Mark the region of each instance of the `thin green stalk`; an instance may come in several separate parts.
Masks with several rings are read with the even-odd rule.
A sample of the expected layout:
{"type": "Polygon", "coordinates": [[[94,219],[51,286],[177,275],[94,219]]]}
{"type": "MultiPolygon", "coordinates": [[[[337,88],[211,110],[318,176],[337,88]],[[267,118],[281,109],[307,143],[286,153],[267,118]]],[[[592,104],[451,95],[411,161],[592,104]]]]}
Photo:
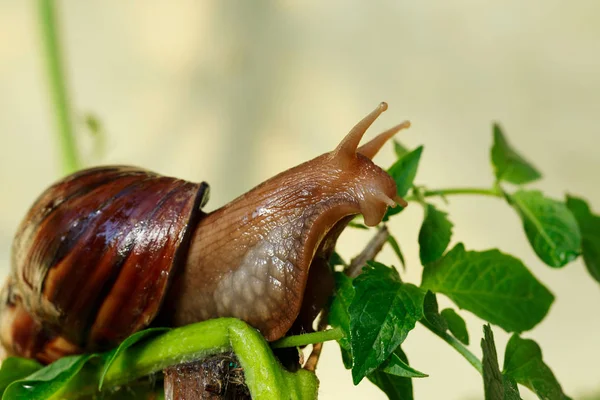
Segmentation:
{"type": "Polygon", "coordinates": [[[483,370],[481,361],[468,349],[459,341],[450,335],[446,332],[440,332],[432,326],[425,320],[419,321],[429,330],[445,341],[466,359],[482,376],[483,374],[483,370]]]}
{"type": "Polygon", "coordinates": [[[419,193],[420,196],[416,195],[407,196],[405,199],[407,201],[417,201],[421,198],[427,197],[457,195],[481,195],[495,197],[502,197],[501,191],[496,188],[445,188],[441,189],[431,190],[426,190],[419,193]]]}
{"type": "Polygon", "coordinates": [[[334,328],[334,329],[293,336],[283,338],[271,344],[271,348],[280,348],[304,346],[310,344],[319,343],[332,340],[339,340],[345,336],[340,328],[334,328]]]}
{"type": "Polygon", "coordinates": [[[56,124],[56,136],[59,146],[62,163],[62,171],[66,174],[72,173],[80,168],[80,164],[74,135],[66,86],[66,80],[63,67],[61,60],[61,50],[57,27],[54,0],[38,0],[38,9],[40,21],[41,41],[43,50],[50,89],[51,98],[56,124]]]}

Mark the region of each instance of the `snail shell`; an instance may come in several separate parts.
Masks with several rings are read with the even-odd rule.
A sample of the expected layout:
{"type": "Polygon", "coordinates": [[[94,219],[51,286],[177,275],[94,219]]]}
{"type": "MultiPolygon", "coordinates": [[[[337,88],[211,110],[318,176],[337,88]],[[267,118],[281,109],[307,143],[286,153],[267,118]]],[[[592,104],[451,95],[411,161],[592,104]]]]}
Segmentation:
{"type": "Polygon", "coordinates": [[[2,313],[2,340],[21,354],[31,357],[44,351],[45,341],[55,332],[60,332],[64,339],[85,349],[100,348],[113,345],[150,323],[159,311],[174,267],[185,255],[189,241],[191,229],[202,215],[200,208],[208,199],[208,185],[192,183],[130,167],[119,166],[88,169],[70,176],[47,189],[34,204],[18,229],[13,244],[11,278],[5,290],[4,308],[25,308],[33,318],[27,325],[35,325],[34,321],[43,321],[43,327],[37,327],[46,333],[33,344],[24,333],[33,327],[16,324],[7,324],[8,309],[2,313]]]}

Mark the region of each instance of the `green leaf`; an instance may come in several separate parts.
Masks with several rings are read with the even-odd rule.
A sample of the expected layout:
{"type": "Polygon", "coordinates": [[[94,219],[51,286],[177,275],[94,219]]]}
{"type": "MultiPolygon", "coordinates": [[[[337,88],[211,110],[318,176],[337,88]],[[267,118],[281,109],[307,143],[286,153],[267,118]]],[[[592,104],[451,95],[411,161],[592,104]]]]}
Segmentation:
{"type": "Polygon", "coordinates": [[[428,290],[425,295],[424,300],[424,317],[431,326],[439,333],[443,333],[447,331],[448,327],[447,321],[440,315],[436,295],[432,292],[428,290]]]}
{"type": "Polygon", "coordinates": [[[541,174],[527,161],[512,148],[504,136],[501,128],[498,124],[494,124],[493,129],[494,143],[491,152],[492,163],[494,167],[497,180],[501,180],[515,184],[523,184],[535,181],[541,178],[541,174]]]}
{"type": "Polygon", "coordinates": [[[428,375],[421,372],[409,366],[407,361],[404,361],[405,356],[400,346],[389,356],[385,362],[380,365],[379,370],[380,370],[388,374],[394,375],[399,377],[410,378],[417,378],[428,377],[428,375]]]}
{"type": "Polygon", "coordinates": [[[481,252],[473,251],[465,251],[463,243],[459,243],[441,259],[424,267],[421,288],[446,295],[460,307],[468,310],[483,319],[497,325],[510,332],[522,332],[530,329],[542,320],[547,313],[555,297],[530,273],[520,260],[502,253],[495,249],[481,252]]]}
{"type": "Polygon", "coordinates": [[[465,345],[469,345],[469,336],[466,324],[462,317],[456,313],[453,309],[448,308],[441,311],[441,316],[447,321],[448,327],[453,336],[455,337],[465,345]]]}
{"type": "Polygon", "coordinates": [[[347,266],[347,264],[339,254],[340,253],[338,253],[334,251],[331,256],[329,262],[329,263],[331,267],[334,267],[338,265],[347,266]]]}
{"type": "Polygon", "coordinates": [[[2,398],[11,399],[47,399],[58,398],[67,388],[69,383],[79,372],[87,362],[93,358],[98,358],[97,354],[89,354],[85,355],[70,356],[64,357],[26,377],[26,379],[14,382],[7,387],[2,398]]]}
{"type": "Polygon", "coordinates": [[[406,269],[406,265],[404,257],[400,247],[398,243],[395,238],[391,235],[389,235],[387,241],[390,245],[401,263],[404,270],[406,269]]]}
{"type": "Polygon", "coordinates": [[[552,267],[561,267],[578,257],[581,252],[581,235],[575,218],[564,203],[545,197],[538,191],[528,191],[520,190],[508,198],[521,217],[526,235],[535,252],[542,261],[552,267]]]}
{"type": "Polygon", "coordinates": [[[416,322],[423,317],[423,307],[424,291],[413,285],[402,283],[396,270],[375,262],[368,262],[361,275],[354,279],[355,295],[349,308],[350,322],[350,339],[354,363],[352,371],[353,380],[356,385],[366,376],[375,370],[405,339],[409,331],[413,329],[416,322]]]}
{"type": "Polygon", "coordinates": [[[566,205],[573,214],[577,221],[582,237],[582,245],[583,259],[590,275],[597,281],[600,282],[600,216],[596,215],[592,213],[588,204],[584,199],[572,196],[567,196],[567,200],[566,205]]]}
{"type": "Polygon", "coordinates": [[[407,154],[410,151],[396,139],[394,139],[393,142],[394,147],[394,151],[397,157],[400,158],[407,154]]]}
{"type": "Polygon", "coordinates": [[[336,292],[329,311],[329,323],[332,327],[341,329],[344,333],[345,337],[338,341],[343,350],[350,350],[350,343],[348,338],[350,337],[350,318],[348,310],[355,294],[355,290],[352,284],[352,279],[340,272],[336,272],[334,275],[336,292]]]}
{"type": "Polygon", "coordinates": [[[43,366],[36,361],[30,359],[18,357],[9,357],[2,361],[0,372],[0,398],[10,383],[25,378],[43,367],[43,366]]]}
{"type": "Polygon", "coordinates": [[[425,211],[425,218],[421,227],[418,238],[420,249],[420,256],[421,264],[425,265],[431,262],[438,260],[443,254],[451,240],[453,224],[447,218],[447,213],[438,210],[431,204],[427,204],[425,211]]]}
{"type": "Polygon", "coordinates": [[[492,331],[490,326],[486,324],[484,327],[484,337],[481,342],[483,357],[482,361],[483,369],[483,378],[484,384],[485,400],[521,400],[519,392],[516,383],[510,378],[503,376],[499,368],[497,354],[492,331]]]}
{"type": "Polygon", "coordinates": [[[481,341],[482,353],[483,378],[484,384],[485,400],[504,400],[504,388],[502,374],[500,371],[498,363],[496,350],[492,332],[490,326],[486,324],[484,327],[484,337],[481,341]]]}
{"type": "MultiPolygon", "coordinates": [[[[413,400],[413,391],[411,378],[401,377],[383,372],[384,371],[378,369],[367,376],[368,379],[382,390],[387,395],[390,400],[413,400]]],[[[394,352],[404,363],[408,365],[408,360],[404,352],[398,347],[394,352]]]]}
{"type": "Polygon", "coordinates": [[[171,328],[151,328],[141,331],[135,333],[131,335],[127,338],[115,349],[109,352],[98,384],[98,390],[102,389],[104,379],[110,368],[115,359],[124,351],[138,342],[161,333],[167,332],[171,328]]]}
{"type": "Polygon", "coordinates": [[[527,387],[537,394],[540,399],[549,400],[563,400],[568,398],[562,389],[551,370],[543,361],[541,349],[534,340],[524,339],[515,334],[511,338],[507,344],[505,352],[504,365],[504,369],[503,373],[507,376],[512,378],[517,382],[527,387]]]}
{"type": "MultiPolygon", "coordinates": [[[[400,157],[387,171],[397,184],[397,195],[401,197],[405,196],[413,185],[414,180],[416,175],[421,155],[423,150],[423,146],[421,146],[416,149],[400,157]]],[[[384,216],[383,221],[387,221],[390,216],[400,213],[404,208],[399,205],[393,208],[388,208],[385,216],[384,216]]]]}

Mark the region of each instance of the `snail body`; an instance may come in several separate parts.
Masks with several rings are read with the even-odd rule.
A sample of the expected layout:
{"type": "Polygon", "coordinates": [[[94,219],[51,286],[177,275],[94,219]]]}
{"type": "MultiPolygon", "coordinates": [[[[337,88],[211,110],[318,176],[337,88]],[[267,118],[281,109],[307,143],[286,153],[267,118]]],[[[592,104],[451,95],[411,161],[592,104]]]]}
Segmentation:
{"type": "Polygon", "coordinates": [[[0,297],[0,340],[7,354],[34,358],[47,363],[67,354],[108,349],[149,324],[180,326],[217,317],[237,317],[255,327],[270,341],[278,339],[295,328],[307,330],[332,291],[331,270],[327,263],[340,233],[355,215],[362,214],[367,225],[373,226],[381,221],[387,208],[402,200],[397,197],[394,179],[370,160],[384,143],[407,123],[392,128],[359,148],[359,143],[365,131],[387,106],[383,103],[354,127],[336,149],[274,176],[226,205],[210,213],[201,210],[208,199],[209,184],[188,182],[136,168],[121,166],[92,168],[78,172],[52,185],[36,201],[17,230],[13,244],[10,274],[0,297]]]}

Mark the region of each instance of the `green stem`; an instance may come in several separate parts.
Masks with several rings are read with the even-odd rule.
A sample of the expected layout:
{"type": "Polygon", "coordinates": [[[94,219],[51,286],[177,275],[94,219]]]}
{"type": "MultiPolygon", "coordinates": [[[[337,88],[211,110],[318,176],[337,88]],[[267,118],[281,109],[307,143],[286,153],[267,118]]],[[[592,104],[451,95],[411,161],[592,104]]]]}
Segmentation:
{"type": "Polygon", "coordinates": [[[293,336],[286,337],[271,344],[271,348],[277,348],[296,347],[333,340],[338,340],[344,337],[344,334],[340,328],[334,328],[334,329],[293,336]]]}
{"type": "MultiPolygon", "coordinates": [[[[480,195],[496,197],[502,197],[501,191],[496,188],[442,188],[444,189],[430,190],[426,190],[420,193],[421,197],[448,196],[449,195],[480,195]]],[[[406,201],[418,201],[420,196],[412,195],[405,198],[406,201]]]]}
{"type": "Polygon", "coordinates": [[[421,324],[425,326],[429,330],[445,341],[466,359],[479,373],[483,375],[483,370],[481,361],[468,349],[460,342],[446,332],[440,332],[432,326],[425,320],[420,320],[421,324]]]}
{"type": "MultiPolygon", "coordinates": [[[[140,342],[117,353],[113,358],[110,353],[84,356],[76,371],[62,371],[62,383],[40,378],[29,381],[15,381],[5,390],[4,398],[37,398],[52,399],[89,398],[98,393],[98,381],[103,380],[103,391],[158,372],[169,366],[196,360],[212,355],[230,351],[235,353],[244,371],[245,380],[253,400],[266,400],[284,398],[294,400],[307,400],[317,398],[318,380],[314,374],[302,369],[293,373],[286,370],[279,364],[268,344],[259,332],[242,321],[231,318],[218,318],[178,328],[140,342]],[[68,376],[70,372],[75,376],[68,376]]],[[[56,365],[52,364],[35,373],[42,377],[47,377],[56,372],[56,365]]],[[[73,356],[73,359],[81,359],[81,356],[73,356]]],[[[61,360],[69,361],[67,357],[61,360]]]]}
{"type": "Polygon", "coordinates": [[[59,145],[62,162],[62,169],[65,174],[72,173],[80,168],[79,159],[75,141],[66,86],[66,80],[61,59],[61,54],[60,43],[57,30],[56,17],[54,5],[55,0],[38,0],[38,9],[40,21],[41,35],[41,40],[43,49],[50,88],[50,92],[56,121],[56,135],[59,145]]]}

